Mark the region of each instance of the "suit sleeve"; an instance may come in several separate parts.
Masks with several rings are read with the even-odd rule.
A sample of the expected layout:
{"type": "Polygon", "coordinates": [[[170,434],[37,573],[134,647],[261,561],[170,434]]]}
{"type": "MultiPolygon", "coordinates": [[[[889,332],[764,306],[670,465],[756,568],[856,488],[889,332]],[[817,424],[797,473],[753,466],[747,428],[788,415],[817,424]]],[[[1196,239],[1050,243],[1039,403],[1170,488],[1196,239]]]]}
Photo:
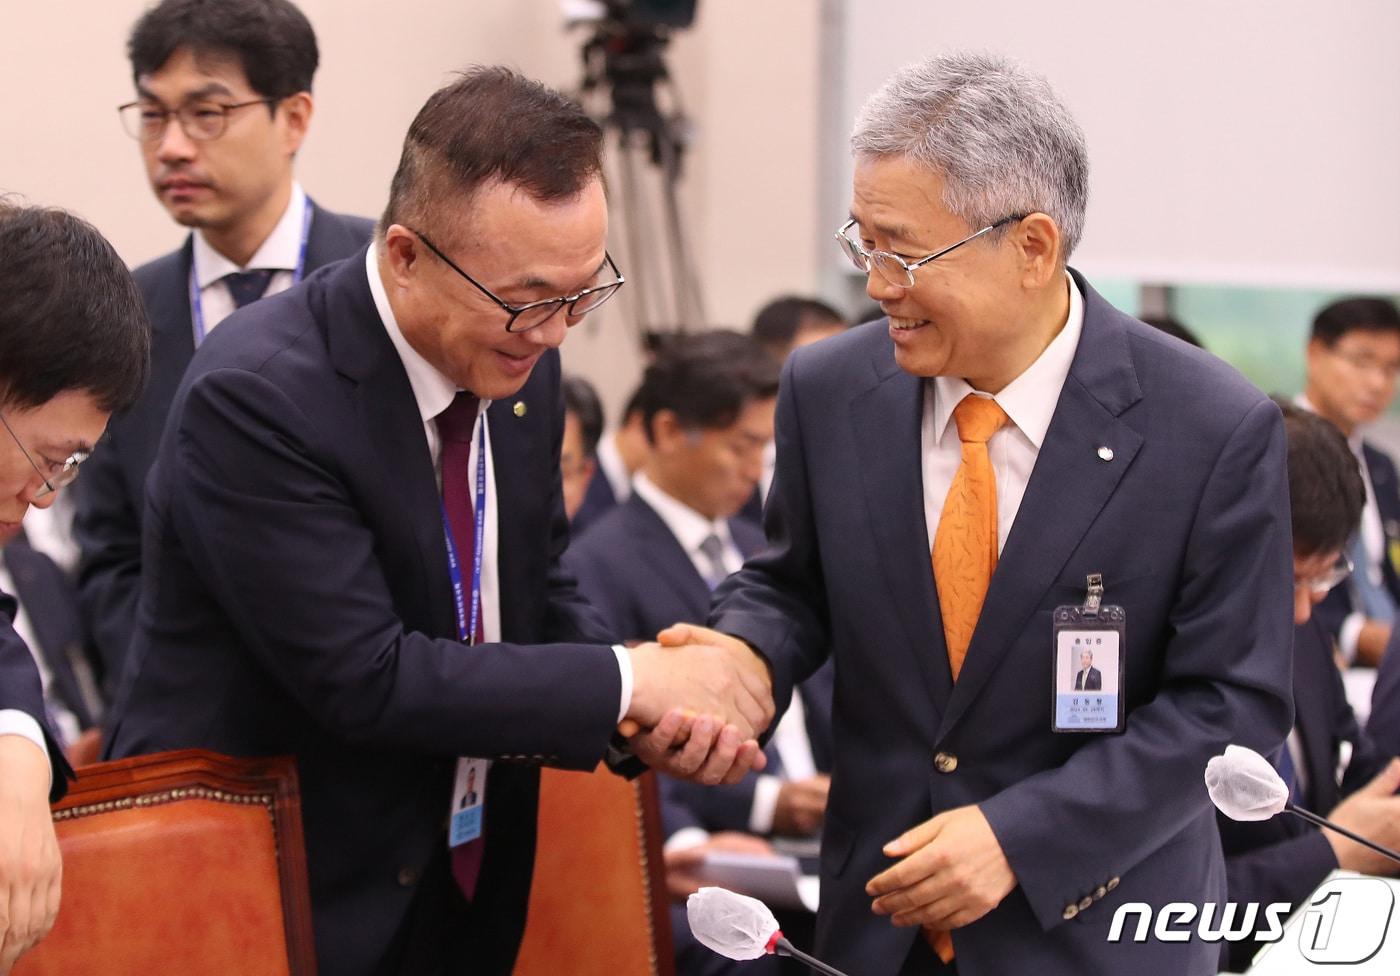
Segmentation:
{"type": "Polygon", "coordinates": [[[1400,628],[1395,626],[1378,669],[1377,679],[1373,691],[1371,705],[1366,731],[1377,749],[1388,755],[1400,755],[1400,648],[1400,628]]]}
{"type": "Polygon", "coordinates": [[[538,755],[557,765],[591,769],[603,755],[616,723],[621,684],[615,657],[610,647],[571,643],[528,645],[502,643],[468,646],[404,628],[377,554],[378,537],[321,446],[344,432],[320,430],[276,387],[256,374],[228,368],[206,374],[189,386],[161,460],[170,498],[169,518],[193,569],[262,668],[327,728],[348,740],[409,749],[427,754],[491,757],[538,755]]]}
{"type": "Polygon", "coordinates": [[[1240,905],[1257,904],[1261,906],[1279,902],[1300,906],[1337,865],[1331,846],[1318,828],[1309,825],[1299,833],[1239,852],[1230,852],[1236,836],[1260,830],[1261,824],[1228,821],[1218,814],[1226,856],[1227,888],[1230,902],[1240,905]]]}
{"type": "MultiPolygon", "coordinates": [[[[1044,929],[1062,924],[1063,905],[1077,892],[1126,872],[1211,809],[1202,778],[1207,760],[1234,742],[1267,754],[1282,743],[1292,725],[1291,666],[1292,627],[1291,534],[1284,434],[1280,413],[1270,401],[1261,401],[1249,410],[1227,438],[1207,477],[1186,547],[1168,627],[1156,698],[1130,713],[1124,734],[1098,737],[1075,752],[1063,765],[1025,778],[979,804],[1044,929]]],[[[1133,621],[1128,619],[1128,667],[1132,666],[1133,621]]]]}
{"type": "Polygon", "coordinates": [[[72,487],[77,492],[73,534],[82,552],[78,583],[79,604],[84,620],[103,667],[106,687],[113,689],[120,678],[123,661],[133,635],[140,581],[141,549],[137,507],[143,500],[130,497],[119,459],[122,425],[119,420],[83,467],[82,476],[72,487]]]}
{"type": "Polygon", "coordinates": [[[12,709],[23,712],[36,720],[43,731],[51,766],[50,802],[57,802],[66,794],[68,780],[74,775],[46,721],[41,681],[38,669],[27,646],[14,629],[12,623],[16,607],[14,598],[0,592],[0,710],[12,709]]]}

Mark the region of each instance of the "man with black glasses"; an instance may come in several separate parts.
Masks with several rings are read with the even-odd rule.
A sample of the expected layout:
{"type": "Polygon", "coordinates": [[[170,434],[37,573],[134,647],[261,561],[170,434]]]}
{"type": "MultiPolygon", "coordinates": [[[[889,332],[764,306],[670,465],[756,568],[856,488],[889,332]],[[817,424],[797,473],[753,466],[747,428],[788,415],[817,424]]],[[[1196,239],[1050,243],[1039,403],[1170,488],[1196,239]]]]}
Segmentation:
{"type": "Polygon", "coordinates": [[[153,374],[150,388],[135,406],[114,418],[104,450],[95,457],[79,491],[74,533],[84,553],[79,577],[82,606],[106,671],[109,691],[116,688],[134,624],[141,566],[140,544],[144,487],[175,390],[197,345],[232,312],[259,297],[283,291],[321,265],[346,257],[365,243],[373,227],[369,220],[335,214],[315,206],[294,178],[293,163],[313,117],[312,80],[319,59],[315,34],[303,14],[287,0],[166,0],[142,15],[127,41],[137,98],[119,109],[123,127],[138,142],[153,192],[177,223],[193,230],[179,249],[135,270],[153,327],[153,374]]]}
{"type": "Polygon", "coordinates": [[[629,744],[642,759],[712,782],[736,780],[763,761],[755,737],[772,717],[766,669],[748,649],[620,647],[557,563],[568,542],[558,465],[563,419],[558,348],[569,328],[617,293],[624,279],[605,248],[608,223],[601,173],[602,131],[565,97],[503,69],[481,68],[432,95],[410,129],[374,243],[354,257],[245,311],[242,327],[217,333],[198,350],[176,398],[150,482],[141,616],[113,726],[112,752],[119,755],[198,745],[234,755],[294,754],[299,764],[318,959],[322,971],[344,975],[510,972],[524,924],[534,852],[539,764],[591,770],[609,751],[624,718],[642,727],[629,744]]]}
{"type": "MultiPolygon", "coordinates": [[[[62,211],[15,206],[0,199],[0,427],[0,535],[17,532],[29,507],[47,508],[75,478],[101,435],[111,412],[130,404],[139,394],[148,370],[148,328],[137,290],[116,252],[90,225],[62,211]]],[[[12,626],[16,605],[9,595],[0,594],[0,973],[51,928],[59,905],[61,868],[48,802],[62,797],[71,772],[46,720],[44,689],[35,660],[12,626]]]]}

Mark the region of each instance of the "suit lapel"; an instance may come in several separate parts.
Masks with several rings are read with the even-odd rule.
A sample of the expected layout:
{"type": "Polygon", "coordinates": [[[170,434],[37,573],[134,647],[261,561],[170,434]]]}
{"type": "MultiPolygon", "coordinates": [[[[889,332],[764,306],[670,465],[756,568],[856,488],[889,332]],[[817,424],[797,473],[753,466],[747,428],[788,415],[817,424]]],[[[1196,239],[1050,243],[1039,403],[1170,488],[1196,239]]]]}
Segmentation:
{"type": "MultiPolygon", "coordinates": [[[[956,723],[1027,627],[1033,613],[1121,481],[1142,444],[1142,437],[1118,417],[1141,397],[1120,315],[1075,275],[1085,299],[1085,317],[1080,342],[1011,531],[993,577],[967,655],[940,728],[940,738],[956,723]],[[1112,452],[1110,461],[1102,460],[1099,451],[1105,446],[1112,452]]],[[[1050,629],[1046,625],[1044,635],[1032,635],[1050,653],[1050,629]]]]}
{"type": "Polygon", "coordinates": [[[657,576],[661,579],[676,593],[683,605],[694,610],[698,619],[704,619],[710,606],[711,596],[709,588],[678,540],[658,514],[635,492],[623,503],[628,513],[628,518],[639,535],[641,543],[637,550],[657,576]]]}
{"type": "Polygon", "coordinates": [[[905,372],[894,363],[891,350],[888,361],[876,360],[877,383],[852,401],[852,417],[860,461],[862,492],[886,584],[906,635],[902,651],[912,656],[927,686],[931,700],[940,713],[946,705],[952,686],[933,577],[923,498],[921,429],[924,381],[905,372]]]}

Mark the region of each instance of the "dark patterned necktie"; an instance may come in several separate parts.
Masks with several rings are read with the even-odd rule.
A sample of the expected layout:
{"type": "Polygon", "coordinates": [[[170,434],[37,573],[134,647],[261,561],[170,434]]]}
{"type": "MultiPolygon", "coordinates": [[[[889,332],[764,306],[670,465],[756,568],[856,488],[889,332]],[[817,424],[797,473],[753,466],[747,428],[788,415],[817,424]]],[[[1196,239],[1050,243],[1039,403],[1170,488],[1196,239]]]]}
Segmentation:
{"type": "Polygon", "coordinates": [[[272,277],[275,273],[275,269],[260,269],[228,274],[221,279],[227,286],[236,308],[241,308],[259,299],[264,295],[272,277]]]}

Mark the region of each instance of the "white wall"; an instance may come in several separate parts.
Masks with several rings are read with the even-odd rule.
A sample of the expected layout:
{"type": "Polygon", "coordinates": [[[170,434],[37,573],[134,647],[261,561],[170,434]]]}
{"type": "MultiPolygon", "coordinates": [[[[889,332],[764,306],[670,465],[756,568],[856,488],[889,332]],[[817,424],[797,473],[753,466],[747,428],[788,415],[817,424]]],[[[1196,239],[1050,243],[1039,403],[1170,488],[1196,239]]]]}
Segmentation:
{"type": "MultiPolygon", "coordinates": [[[[816,289],[817,192],[818,99],[816,86],[818,5],[808,0],[702,0],[698,25],[676,37],[667,56],[697,130],[682,194],[711,322],[746,327],[757,307],[779,291],[816,289]]],[[[381,209],[406,127],[425,98],[457,68],[475,62],[504,62],[559,88],[576,86],[584,33],[565,34],[557,0],[301,0],[317,33],[323,59],[315,82],[316,116],[298,167],[299,178],[318,201],[334,209],[374,216],[381,209]]],[[[133,96],[124,46],[130,26],[147,4],[142,0],[0,0],[0,91],[0,190],[18,191],[34,202],[66,206],[96,223],[130,262],[138,263],[172,249],[182,237],[147,188],[136,145],[122,131],[114,107],[133,96]]],[[[612,307],[580,327],[565,347],[566,365],[592,379],[615,410],[635,382],[640,368],[628,320],[625,290],[612,307]]]]}

